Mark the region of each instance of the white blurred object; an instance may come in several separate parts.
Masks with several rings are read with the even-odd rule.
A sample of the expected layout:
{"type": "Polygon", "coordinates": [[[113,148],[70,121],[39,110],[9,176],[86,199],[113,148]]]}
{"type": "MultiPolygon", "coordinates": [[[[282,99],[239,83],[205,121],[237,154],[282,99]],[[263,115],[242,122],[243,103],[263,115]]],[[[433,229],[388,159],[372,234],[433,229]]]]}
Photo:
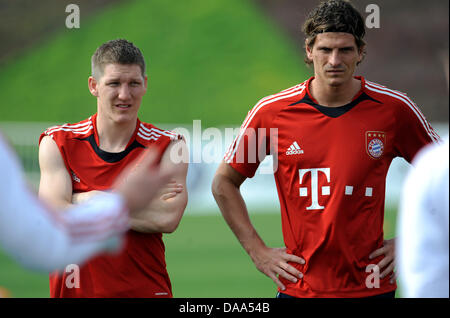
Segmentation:
{"type": "Polygon", "coordinates": [[[38,200],[37,196],[30,191],[24,177],[22,169],[15,155],[0,135],[0,175],[5,181],[0,184],[0,247],[26,268],[46,272],[63,269],[66,264],[80,264],[96,254],[105,251],[116,251],[122,247],[122,235],[128,228],[128,213],[122,197],[118,194],[108,193],[66,210],[62,213],[53,210],[38,200]]]}
{"type": "Polygon", "coordinates": [[[402,285],[403,295],[409,298],[449,298],[449,141],[447,136],[443,144],[428,146],[419,153],[413,163],[413,167],[407,177],[401,199],[398,220],[397,261],[400,281],[402,285]]]}

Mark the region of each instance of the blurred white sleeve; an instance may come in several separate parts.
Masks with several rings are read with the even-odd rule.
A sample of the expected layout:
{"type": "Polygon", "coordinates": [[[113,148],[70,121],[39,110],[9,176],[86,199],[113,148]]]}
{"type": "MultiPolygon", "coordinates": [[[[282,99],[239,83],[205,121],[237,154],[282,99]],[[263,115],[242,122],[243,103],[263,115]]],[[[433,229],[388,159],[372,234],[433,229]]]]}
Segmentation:
{"type": "Polygon", "coordinates": [[[417,298],[432,297],[449,297],[449,152],[448,136],[442,145],[429,146],[419,153],[413,164],[411,171],[406,180],[400,205],[400,212],[398,222],[398,244],[397,257],[399,276],[404,296],[417,298]]]}
{"type": "Polygon", "coordinates": [[[68,264],[81,264],[96,254],[108,250],[117,250],[120,246],[122,235],[128,228],[128,212],[125,207],[123,200],[119,195],[111,193],[104,194],[68,210],[59,213],[52,211],[40,201],[28,188],[21,168],[14,154],[4,142],[0,134],[0,174],[1,178],[0,187],[0,247],[24,266],[36,270],[48,272],[64,268],[68,264]]]}

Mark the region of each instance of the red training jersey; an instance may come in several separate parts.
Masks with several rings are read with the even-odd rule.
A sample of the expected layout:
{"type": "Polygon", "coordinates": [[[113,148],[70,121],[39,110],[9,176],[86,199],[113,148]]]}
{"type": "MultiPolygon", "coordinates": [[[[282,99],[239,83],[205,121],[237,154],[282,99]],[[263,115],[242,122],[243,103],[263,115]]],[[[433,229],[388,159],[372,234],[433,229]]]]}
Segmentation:
{"type": "Polygon", "coordinates": [[[375,272],[371,264],[376,265],[384,256],[369,260],[370,253],[383,246],[383,229],[386,176],[392,159],[399,156],[410,162],[419,149],[428,143],[439,139],[416,105],[405,94],[368,81],[361,77],[355,77],[361,81],[361,89],[349,104],[339,107],[325,107],[318,104],[309,92],[309,84],[313,78],[291,88],[262,99],[248,114],[237,137],[224,157],[224,161],[244,176],[253,177],[260,163],[266,155],[273,154],[274,174],[281,208],[282,230],[285,244],[289,252],[305,259],[306,265],[291,264],[305,275],[296,284],[281,278],[286,290],[282,292],[295,297],[367,297],[396,290],[396,285],[389,283],[390,275],[377,281],[375,272]]]}
{"type": "MultiPolygon", "coordinates": [[[[170,280],[166,269],[165,256],[165,249],[161,233],[149,234],[129,230],[126,234],[125,245],[121,252],[115,255],[106,253],[96,257],[80,267],[79,278],[79,288],[74,288],[73,271],[50,274],[50,297],[172,297],[170,280]],[[66,279],[71,283],[66,285],[66,279]]],[[[110,153],[99,149],[99,139],[96,127],[96,114],[89,118],[76,124],[66,124],[49,128],[40,136],[40,140],[45,136],[51,136],[58,146],[68,172],[72,178],[73,193],[79,193],[94,190],[109,190],[116,178],[128,164],[136,159],[147,147],[152,146],[158,148],[161,157],[172,140],[179,139],[179,135],[169,131],[159,129],[152,125],[137,120],[136,129],[125,150],[119,153],[110,153]]]]}

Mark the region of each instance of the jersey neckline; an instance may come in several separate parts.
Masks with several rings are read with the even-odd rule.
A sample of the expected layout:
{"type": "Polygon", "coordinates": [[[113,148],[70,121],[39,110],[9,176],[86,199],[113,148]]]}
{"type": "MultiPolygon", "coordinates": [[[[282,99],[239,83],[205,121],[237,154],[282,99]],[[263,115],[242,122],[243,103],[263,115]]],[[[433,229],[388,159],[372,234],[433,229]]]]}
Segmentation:
{"type": "Polygon", "coordinates": [[[99,138],[96,123],[97,113],[93,115],[92,114],[93,134],[92,134],[86,138],[80,140],[85,140],[89,142],[91,146],[94,151],[100,158],[106,162],[110,163],[114,163],[120,161],[130,153],[133,149],[141,147],[145,148],[145,146],[140,143],[136,140],[137,133],[141,122],[137,117],[137,120],[135,130],[124,150],[120,152],[114,153],[116,152],[109,152],[102,150],[99,146],[99,138]]]}
{"type": "Polygon", "coordinates": [[[336,107],[331,107],[325,106],[318,104],[316,100],[312,96],[309,89],[311,81],[316,77],[313,76],[307,80],[306,85],[306,92],[302,98],[302,99],[289,105],[290,106],[303,103],[312,106],[323,114],[329,117],[336,118],[348,112],[357,105],[365,100],[370,100],[379,103],[381,103],[368,95],[365,91],[365,81],[364,77],[360,76],[353,77],[361,81],[361,87],[357,94],[353,97],[352,101],[344,105],[336,107]]]}

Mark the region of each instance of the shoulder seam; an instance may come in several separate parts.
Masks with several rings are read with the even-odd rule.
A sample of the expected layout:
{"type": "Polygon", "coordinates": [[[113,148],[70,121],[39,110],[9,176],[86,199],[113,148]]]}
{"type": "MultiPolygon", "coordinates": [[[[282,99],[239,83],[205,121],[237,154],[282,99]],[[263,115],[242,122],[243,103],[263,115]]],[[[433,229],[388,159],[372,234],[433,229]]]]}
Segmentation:
{"type": "Polygon", "coordinates": [[[366,81],[366,88],[377,93],[390,96],[401,102],[409,108],[415,115],[418,119],[429,136],[434,142],[438,142],[440,139],[436,133],[429,124],[425,117],[415,103],[404,93],[390,89],[385,86],[370,82],[366,81]]]}
{"type": "Polygon", "coordinates": [[[82,123],[70,124],[66,123],[62,125],[58,125],[47,128],[44,133],[47,135],[51,135],[56,132],[59,131],[68,131],[72,132],[76,134],[82,134],[86,133],[92,129],[93,127],[91,116],[82,123]]]}
{"type": "Polygon", "coordinates": [[[145,124],[141,122],[140,127],[139,125],[137,136],[146,140],[158,140],[161,136],[165,136],[171,138],[169,139],[174,140],[179,139],[179,135],[176,133],[171,131],[165,130],[160,129],[155,127],[149,128],[144,125],[145,124]]]}
{"type": "Polygon", "coordinates": [[[228,149],[224,157],[224,162],[230,163],[235,153],[238,148],[239,143],[245,131],[257,112],[262,108],[267,105],[269,105],[280,100],[284,99],[303,93],[306,86],[306,82],[302,83],[273,95],[270,95],[266,97],[261,99],[249,112],[242,125],[240,131],[238,135],[228,149]]]}

